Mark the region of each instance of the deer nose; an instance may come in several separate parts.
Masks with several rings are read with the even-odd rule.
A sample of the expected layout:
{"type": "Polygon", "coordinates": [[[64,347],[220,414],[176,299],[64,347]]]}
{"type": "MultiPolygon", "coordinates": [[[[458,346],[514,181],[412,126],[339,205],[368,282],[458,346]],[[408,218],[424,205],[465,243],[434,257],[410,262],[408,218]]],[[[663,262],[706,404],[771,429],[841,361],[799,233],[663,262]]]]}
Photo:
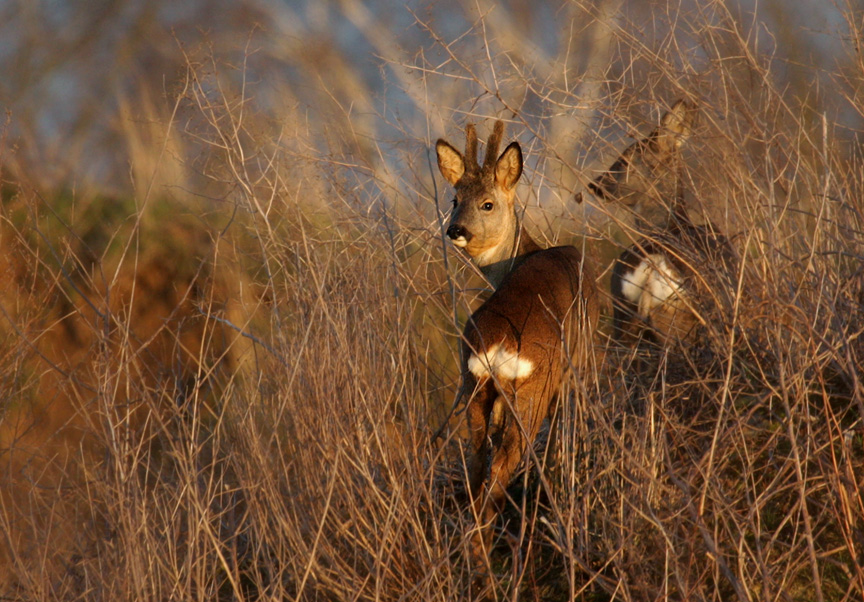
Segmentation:
{"type": "Polygon", "coordinates": [[[447,236],[452,240],[456,240],[462,238],[467,242],[472,237],[465,227],[457,224],[453,224],[448,227],[447,232],[447,236]]]}

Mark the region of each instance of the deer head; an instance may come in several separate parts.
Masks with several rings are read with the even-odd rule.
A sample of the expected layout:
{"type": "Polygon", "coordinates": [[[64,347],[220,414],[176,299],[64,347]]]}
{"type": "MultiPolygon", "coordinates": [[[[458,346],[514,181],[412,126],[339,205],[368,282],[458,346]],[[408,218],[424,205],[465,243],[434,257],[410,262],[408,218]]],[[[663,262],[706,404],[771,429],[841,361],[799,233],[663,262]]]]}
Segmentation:
{"type": "Polygon", "coordinates": [[[436,149],[440,172],[456,191],[447,233],[454,245],[461,248],[482,268],[512,259],[538,247],[521,229],[515,207],[515,188],[523,169],[523,156],[518,142],[511,142],[499,156],[498,151],[504,132],[504,123],[497,121],[487,144],[486,154],[482,167],[477,161],[477,138],[474,126],[469,124],[466,128],[466,149],[464,155],[442,139],[437,140],[436,149]]]}
{"type": "MultiPolygon", "coordinates": [[[[590,192],[599,198],[617,202],[632,208],[635,214],[643,221],[652,225],[664,226],[675,212],[679,211],[682,193],[680,186],[682,163],[680,149],[691,133],[694,121],[695,107],[686,100],[679,100],[663,117],[659,126],[645,138],[634,143],[625,149],[609,169],[601,174],[588,185],[590,192]]],[[[576,200],[582,200],[579,194],[576,200]]]]}

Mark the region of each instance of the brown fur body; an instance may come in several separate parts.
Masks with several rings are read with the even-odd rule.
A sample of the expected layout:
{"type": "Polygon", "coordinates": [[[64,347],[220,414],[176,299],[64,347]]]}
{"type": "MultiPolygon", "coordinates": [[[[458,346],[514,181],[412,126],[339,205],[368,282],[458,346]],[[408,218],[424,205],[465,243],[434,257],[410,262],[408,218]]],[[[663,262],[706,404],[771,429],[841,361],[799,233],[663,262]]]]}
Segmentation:
{"type": "Polygon", "coordinates": [[[468,409],[472,454],[469,466],[469,479],[479,516],[485,524],[502,510],[506,500],[506,489],[529,444],[534,441],[545,418],[552,414],[565,371],[570,363],[581,372],[589,366],[587,344],[599,318],[593,272],[585,267],[580,251],[570,245],[532,252],[506,277],[499,288],[469,319],[463,334],[463,392],[469,395],[468,409]],[[479,377],[468,367],[469,358],[478,357],[496,347],[517,351],[520,359],[531,362],[536,368],[529,376],[510,378],[503,374],[489,374],[479,377]]]}
{"type": "Polygon", "coordinates": [[[597,197],[624,204],[633,210],[637,226],[644,238],[624,251],[614,265],[611,284],[614,313],[614,336],[618,341],[630,344],[642,338],[653,339],[664,346],[675,341],[692,341],[698,332],[697,326],[705,321],[704,302],[716,296],[732,289],[731,276],[735,271],[736,260],[728,240],[713,224],[695,225],[689,218],[684,205],[681,172],[683,162],[679,150],[692,131],[695,107],[683,100],[677,102],[663,117],[660,125],[645,138],[630,145],[611,166],[589,185],[589,190],[597,197]]]}
{"type": "Polygon", "coordinates": [[[717,299],[718,294],[731,291],[734,284],[730,279],[735,269],[736,261],[728,240],[725,236],[716,232],[711,225],[694,225],[689,220],[679,219],[666,229],[656,232],[625,250],[615,262],[611,282],[615,336],[618,341],[631,344],[642,337],[664,345],[674,341],[692,342],[699,331],[698,327],[706,318],[711,309],[703,307],[707,303],[728,303],[728,299],[717,299]],[[627,283],[636,281],[640,269],[652,270],[652,277],[659,280],[661,289],[673,289],[673,294],[664,297],[662,293],[656,294],[648,287],[642,287],[637,296],[625,294],[627,283]]]}
{"type": "Polygon", "coordinates": [[[518,143],[511,143],[499,158],[497,152],[504,127],[499,121],[489,142],[483,169],[476,162],[476,138],[470,125],[467,130],[468,140],[465,157],[441,139],[437,145],[439,168],[446,179],[456,188],[457,196],[447,233],[449,237],[473,259],[497,290],[468,320],[463,335],[461,397],[466,400],[471,438],[468,472],[474,513],[478,522],[472,556],[477,560],[486,556],[492,543],[489,524],[506,503],[506,488],[543,422],[552,412],[568,366],[583,370],[589,362],[591,341],[598,315],[594,274],[585,266],[582,254],[572,245],[543,249],[521,228],[515,208],[515,185],[522,172],[522,158],[518,143]]]}

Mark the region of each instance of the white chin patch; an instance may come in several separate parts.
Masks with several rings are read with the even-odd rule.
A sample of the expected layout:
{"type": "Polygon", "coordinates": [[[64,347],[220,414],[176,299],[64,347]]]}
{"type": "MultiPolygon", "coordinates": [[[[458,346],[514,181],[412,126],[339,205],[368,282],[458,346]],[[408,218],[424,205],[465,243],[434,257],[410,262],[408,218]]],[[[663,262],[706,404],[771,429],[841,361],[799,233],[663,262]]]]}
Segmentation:
{"type": "Polygon", "coordinates": [[[460,248],[464,248],[467,246],[468,242],[465,238],[464,236],[461,236],[455,239],[451,239],[451,243],[455,246],[459,247],[460,248]]]}

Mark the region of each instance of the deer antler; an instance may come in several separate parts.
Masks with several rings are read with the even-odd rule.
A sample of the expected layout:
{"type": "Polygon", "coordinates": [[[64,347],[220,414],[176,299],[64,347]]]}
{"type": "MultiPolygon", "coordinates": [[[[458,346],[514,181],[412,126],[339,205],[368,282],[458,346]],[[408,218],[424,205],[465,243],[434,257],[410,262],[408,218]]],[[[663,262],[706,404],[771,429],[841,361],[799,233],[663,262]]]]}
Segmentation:
{"type": "Polygon", "coordinates": [[[476,132],[474,124],[466,124],[466,146],[464,159],[465,165],[465,171],[468,173],[476,173],[479,171],[479,167],[477,159],[477,147],[478,145],[476,132]]]}
{"type": "Polygon", "coordinates": [[[498,152],[504,132],[504,123],[498,119],[494,126],[493,132],[487,143],[486,154],[482,170],[484,174],[493,172],[498,158],[498,152]]]}

